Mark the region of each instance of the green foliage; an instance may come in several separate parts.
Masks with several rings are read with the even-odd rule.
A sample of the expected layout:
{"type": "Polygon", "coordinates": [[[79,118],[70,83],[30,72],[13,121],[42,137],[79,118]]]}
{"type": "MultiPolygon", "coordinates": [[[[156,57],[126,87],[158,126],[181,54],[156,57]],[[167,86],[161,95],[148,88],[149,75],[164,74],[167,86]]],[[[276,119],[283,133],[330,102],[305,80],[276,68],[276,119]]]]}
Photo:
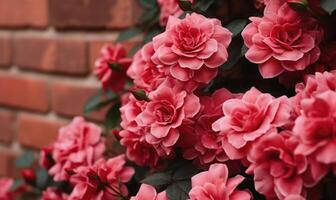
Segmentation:
{"type": "Polygon", "coordinates": [[[229,23],[226,27],[228,29],[232,32],[232,37],[236,37],[236,36],[240,35],[240,34],[243,30],[247,24],[249,22],[245,19],[236,19],[229,23]]]}
{"type": "Polygon", "coordinates": [[[111,104],[117,100],[118,100],[119,96],[112,91],[106,91],[108,92],[99,91],[96,95],[92,96],[87,102],[84,107],[84,113],[88,114],[89,113],[99,110],[111,104]]]}
{"type": "Polygon", "coordinates": [[[170,199],[177,200],[184,200],[188,199],[188,194],[191,188],[191,181],[189,180],[184,180],[182,181],[177,181],[172,184],[168,186],[167,190],[166,190],[168,198],[170,199]]]}
{"type": "Polygon", "coordinates": [[[138,100],[143,101],[141,100],[146,101],[150,101],[150,100],[146,94],[146,93],[145,91],[141,89],[142,90],[136,90],[132,91],[133,96],[138,100]]]}
{"type": "Polygon", "coordinates": [[[51,177],[49,177],[47,170],[43,168],[39,168],[36,172],[36,184],[37,188],[41,189],[39,190],[44,190],[48,186],[51,181],[51,177]]]}
{"type": "Polygon", "coordinates": [[[332,14],[336,9],[336,1],[334,0],[321,0],[321,7],[330,14],[332,14]]]}
{"type": "Polygon", "coordinates": [[[109,110],[106,115],[105,120],[106,118],[105,125],[105,126],[108,131],[111,130],[119,125],[120,121],[120,109],[121,103],[119,102],[115,102],[115,103],[109,110]]]}
{"type": "Polygon", "coordinates": [[[121,32],[116,40],[116,42],[120,42],[128,40],[138,35],[142,32],[140,28],[136,27],[132,27],[130,28],[125,30],[121,32]]]}
{"type": "Polygon", "coordinates": [[[148,9],[155,7],[157,5],[157,1],[155,0],[139,0],[140,3],[143,8],[148,9]]]}
{"type": "Polygon", "coordinates": [[[16,167],[21,168],[31,168],[34,163],[35,159],[34,154],[32,151],[28,150],[26,151],[20,156],[16,159],[15,163],[16,167]]]}
{"type": "Polygon", "coordinates": [[[171,183],[172,182],[172,178],[170,174],[164,172],[160,173],[156,173],[149,176],[142,180],[141,182],[144,183],[154,186],[167,185],[171,183]]]}
{"type": "Polygon", "coordinates": [[[292,8],[297,11],[307,11],[308,9],[308,2],[305,0],[303,0],[299,2],[288,2],[289,6],[292,8]]]}

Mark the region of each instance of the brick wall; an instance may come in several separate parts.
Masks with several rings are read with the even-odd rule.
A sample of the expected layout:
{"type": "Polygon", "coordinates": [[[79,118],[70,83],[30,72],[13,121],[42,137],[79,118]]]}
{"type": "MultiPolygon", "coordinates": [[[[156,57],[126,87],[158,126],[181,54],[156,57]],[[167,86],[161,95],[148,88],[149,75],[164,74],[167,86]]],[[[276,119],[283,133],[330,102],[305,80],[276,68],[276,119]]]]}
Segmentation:
{"type": "MultiPolygon", "coordinates": [[[[92,73],[93,63],[102,45],[107,42],[113,42],[119,31],[134,24],[139,14],[140,10],[136,0],[0,0],[0,164],[0,176],[15,174],[13,163],[14,158],[23,151],[28,148],[37,150],[55,139],[59,127],[67,123],[73,116],[82,115],[83,106],[89,97],[96,92],[100,85],[92,73]]],[[[99,123],[104,117],[104,112],[98,112],[86,117],[99,123]]],[[[131,48],[133,42],[127,42],[126,47],[131,48]]]]}

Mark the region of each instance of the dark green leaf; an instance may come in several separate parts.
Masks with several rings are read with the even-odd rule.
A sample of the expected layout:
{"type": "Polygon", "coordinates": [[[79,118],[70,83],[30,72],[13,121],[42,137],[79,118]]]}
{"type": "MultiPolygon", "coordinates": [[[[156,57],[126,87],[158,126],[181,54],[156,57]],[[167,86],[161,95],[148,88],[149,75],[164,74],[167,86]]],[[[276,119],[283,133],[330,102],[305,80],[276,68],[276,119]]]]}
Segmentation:
{"type": "Polygon", "coordinates": [[[229,57],[228,61],[223,65],[222,65],[220,69],[223,71],[231,68],[236,64],[237,64],[239,60],[243,57],[242,50],[243,43],[240,38],[235,38],[231,43],[228,49],[229,57]]]}
{"type": "Polygon", "coordinates": [[[191,164],[188,163],[188,164],[182,166],[175,171],[173,175],[173,179],[176,180],[184,180],[189,179],[193,176],[199,172],[199,170],[191,164]]]}
{"type": "Polygon", "coordinates": [[[147,177],[140,182],[147,184],[154,186],[165,185],[170,184],[172,180],[170,175],[165,173],[157,173],[153,174],[147,177]]]}
{"type": "Polygon", "coordinates": [[[101,91],[95,95],[90,98],[89,99],[85,105],[84,108],[84,113],[88,114],[89,113],[99,110],[108,105],[109,105],[118,97],[113,91],[109,90],[105,94],[101,91]]]}
{"type": "Polygon", "coordinates": [[[121,72],[122,70],[122,66],[121,68],[120,64],[116,63],[109,63],[109,68],[114,71],[117,72],[121,72]]]}
{"type": "Polygon", "coordinates": [[[248,21],[245,19],[236,19],[229,23],[226,27],[227,28],[232,32],[232,37],[234,37],[240,34],[246,25],[248,21]]]}
{"type": "Polygon", "coordinates": [[[139,23],[142,24],[154,23],[153,21],[154,19],[156,23],[157,22],[159,21],[159,16],[160,12],[158,8],[154,8],[150,10],[146,12],[145,12],[141,15],[139,19],[139,23]]]}
{"type": "Polygon", "coordinates": [[[190,0],[178,0],[179,7],[184,11],[193,11],[193,5],[190,0]]]}
{"type": "Polygon", "coordinates": [[[155,30],[152,30],[145,35],[144,39],[144,43],[148,43],[148,42],[152,41],[153,37],[154,37],[159,34],[161,33],[161,31],[157,29],[153,29],[155,30]]]}
{"type": "Polygon", "coordinates": [[[43,168],[39,168],[36,173],[36,179],[37,177],[36,184],[39,189],[44,189],[48,186],[49,176],[47,170],[43,168]]]}
{"type": "Polygon", "coordinates": [[[116,42],[121,42],[132,38],[140,34],[141,33],[141,29],[140,29],[136,27],[132,27],[132,28],[127,29],[121,32],[116,40],[116,42]]]}
{"type": "Polygon", "coordinates": [[[184,200],[188,199],[188,194],[191,188],[191,184],[190,180],[184,180],[186,181],[181,181],[175,182],[168,187],[166,191],[167,193],[168,198],[174,200],[184,200]]]}
{"type": "Polygon", "coordinates": [[[31,168],[33,164],[35,159],[34,157],[34,153],[31,151],[28,150],[24,152],[21,156],[17,158],[15,162],[16,166],[16,167],[21,168],[31,168]]]}
{"type": "Polygon", "coordinates": [[[321,7],[330,14],[334,13],[332,12],[336,10],[336,1],[334,0],[321,0],[321,7]]]}
{"type": "Polygon", "coordinates": [[[307,11],[308,9],[308,2],[305,0],[303,0],[299,2],[288,2],[289,6],[293,9],[297,11],[307,11]]]}
{"type": "Polygon", "coordinates": [[[120,110],[119,110],[121,105],[120,102],[116,102],[109,110],[106,115],[106,119],[105,123],[107,131],[108,130],[110,130],[118,126],[120,122],[120,110]]]}
{"type": "Polygon", "coordinates": [[[205,11],[216,1],[214,0],[197,0],[196,3],[196,7],[201,10],[205,11]]]}
{"type": "Polygon", "coordinates": [[[148,9],[152,8],[156,6],[156,0],[139,0],[141,5],[145,8],[148,9]]]}
{"type": "Polygon", "coordinates": [[[140,89],[141,90],[136,90],[132,91],[133,96],[138,100],[143,101],[150,101],[150,100],[146,94],[146,92],[144,90],[140,89]]]}

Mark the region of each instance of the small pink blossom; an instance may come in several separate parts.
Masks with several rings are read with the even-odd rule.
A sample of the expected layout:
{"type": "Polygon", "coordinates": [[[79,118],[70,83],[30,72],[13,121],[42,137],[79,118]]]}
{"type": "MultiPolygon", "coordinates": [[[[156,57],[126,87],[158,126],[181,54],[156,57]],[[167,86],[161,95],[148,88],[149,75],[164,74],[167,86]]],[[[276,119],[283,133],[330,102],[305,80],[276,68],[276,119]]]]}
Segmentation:
{"type": "Polygon", "coordinates": [[[155,53],[152,59],[159,69],[159,70],[176,79],[183,82],[192,82],[196,84],[208,83],[217,75],[218,67],[225,63],[228,58],[227,48],[231,41],[231,34],[227,29],[222,26],[220,21],[216,19],[209,19],[199,14],[194,13],[181,20],[172,16],[169,19],[165,32],[153,38],[153,45],[155,53]]]}
{"type": "MultiPolygon", "coordinates": [[[[177,0],[157,0],[158,3],[160,7],[160,25],[164,27],[167,23],[169,17],[172,16],[179,17],[183,14],[183,10],[181,10],[178,4],[177,0]]],[[[195,2],[193,1],[195,0],[190,0],[191,3],[195,2]]]]}
{"type": "Polygon", "coordinates": [[[52,187],[48,187],[45,191],[43,191],[42,195],[41,200],[68,200],[68,195],[61,192],[57,190],[58,189],[52,187]]]}
{"type": "Polygon", "coordinates": [[[54,176],[54,180],[59,181],[68,180],[73,173],[76,168],[80,166],[89,166],[102,157],[105,149],[104,139],[101,138],[101,128],[100,128],[92,123],[87,122],[81,117],[76,117],[70,124],[60,129],[58,137],[56,141],[53,145],[53,149],[52,156],[56,164],[49,169],[49,173],[54,176]]]}
{"type": "Polygon", "coordinates": [[[229,99],[223,103],[223,110],[224,116],[216,121],[212,126],[213,130],[220,133],[222,136],[222,142],[224,150],[230,159],[241,159],[245,157],[251,144],[256,140],[269,132],[272,128],[284,126],[288,123],[291,111],[291,106],[287,98],[283,96],[279,98],[275,98],[269,94],[262,93],[255,88],[252,88],[245,93],[241,99],[229,99]]]}
{"type": "Polygon", "coordinates": [[[189,193],[190,200],[231,200],[229,199],[236,200],[236,199],[243,200],[248,200],[252,199],[251,194],[246,191],[237,190],[236,188],[245,178],[239,175],[232,178],[228,178],[228,168],[223,164],[213,164],[208,171],[202,172],[192,177],[191,182],[192,180],[192,188],[189,193]]]}
{"type": "Polygon", "coordinates": [[[124,166],[126,162],[124,154],[116,157],[111,158],[106,161],[103,159],[99,160],[92,166],[83,166],[76,169],[75,173],[71,178],[71,182],[74,186],[73,190],[69,197],[69,200],[78,200],[82,199],[99,200],[117,200],[128,195],[127,187],[124,184],[129,181],[132,177],[134,173],[134,168],[124,166]]]}
{"type": "Polygon", "coordinates": [[[95,65],[95,73],[98,77],[101,82],[104,90],[111,89],[115,92],[121,91],[124,87],[126,83],[126,71],[130,65],[132,61],[131,59],[126,57],[127,53],[121,44],[116,44],[115,46],[111,45],[105,45],[101,50],[101,56],[96,60],[95,65]],[[115,69],[111,68],[110,65],[114,65],[115,69]]]}
{"type": "Polygon", "coordinates": [[[13,192],[11,190],[12,185],[13,187],[14,181],[15,180],[8,178],[0,178],[0,186],[1,184],[0,191],[0,200],[14,200],[14,196],[15,196],[13,192]]]}
{"type": "Polygon", "coordinates": [[[168,200],[168,198],[165,191],[162,192],[158,194],[155,189],[155,188],[151,186],[146,184],[142,184],[136,196],[131,198],[130,200],[168,200]]]}
{"type": "Polygon", "coordinates": [[[290,8],[286,1],[287,0],[274,0],[266,4],[263,17],[251,17],[250,19],[252,22],[246,26],[242,33],[245,44],[249,49],[245,55],[248,60],[259,65],[259,71],[264,78],[272,78],[281,74],[285,71],[294,71],[303,70],[311,64],[317,61],[320,56],[320,50],[318,46],[323,38],[323,31],[317,21],[313,18],[299,13],[290,8]]]}

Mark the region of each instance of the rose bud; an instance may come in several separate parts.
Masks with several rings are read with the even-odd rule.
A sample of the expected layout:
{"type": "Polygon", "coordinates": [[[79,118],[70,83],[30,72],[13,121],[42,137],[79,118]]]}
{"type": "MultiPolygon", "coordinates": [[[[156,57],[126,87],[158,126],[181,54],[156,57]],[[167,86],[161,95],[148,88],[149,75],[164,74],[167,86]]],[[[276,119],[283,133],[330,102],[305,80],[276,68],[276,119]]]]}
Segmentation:
{"type": "Polygon", "coordinates": [[[35,172],[31,169],[24,169],[21,171],[21,175],[26,183],[30,185],[33,185],[33,187],[36,183],[36,177],[35,172]]]}

